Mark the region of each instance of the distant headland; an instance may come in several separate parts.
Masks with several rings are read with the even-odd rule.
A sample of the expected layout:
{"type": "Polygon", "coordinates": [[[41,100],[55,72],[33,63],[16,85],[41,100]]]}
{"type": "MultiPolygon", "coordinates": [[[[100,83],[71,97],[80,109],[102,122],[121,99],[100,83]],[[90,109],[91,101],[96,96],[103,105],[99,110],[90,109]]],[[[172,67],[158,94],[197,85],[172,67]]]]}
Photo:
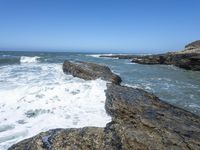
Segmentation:
{"type": "Polygon", "coordinates": [[[181,68],[188,70],[200,71],[200,40],[198,40],[191,43],[187,44],[183,50],[175,52],[170,52],[162,54],[150,55],[139,56],[137,55],[103,55],[99,57],[107,57],[123,59],[130,59],[131,61],[132,62],[142,64],[147,64],[151,65],[155,64],[174,65],[181,68]]]}

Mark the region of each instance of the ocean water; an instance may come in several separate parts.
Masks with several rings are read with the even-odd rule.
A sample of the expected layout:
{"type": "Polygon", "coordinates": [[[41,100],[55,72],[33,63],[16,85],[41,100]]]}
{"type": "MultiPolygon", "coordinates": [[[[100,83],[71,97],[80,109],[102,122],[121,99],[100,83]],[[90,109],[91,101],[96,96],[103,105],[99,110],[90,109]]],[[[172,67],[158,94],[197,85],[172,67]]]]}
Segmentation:
{"type": "Polygon", "coordinates": [[[143,65],[132,63],[128,60],[124,60],[107,58],[100,58],[98,54],[72,53],[34,52],[0,52],[0,137],[0,149],[6,149],[13,144],[21,140],[35,135],[40,132],[55,128],[75,128],[87,126],[93,126],[104,127],[111,119],[106,113],[104,107],[106,97],[105,96],[106,82],[99,79],[92,81],[87,81],[64,74],[62,70],[62,64],[65,59],[95,62],[109,66],[116,74],[120,75],[123,81],[122,84],[133,87],[140,88],[153,93],[159,97],[164,101],[185,109],[194,113],[200,116],[200,72],[187,71],[173,66],[155,65],[143,65]]]}

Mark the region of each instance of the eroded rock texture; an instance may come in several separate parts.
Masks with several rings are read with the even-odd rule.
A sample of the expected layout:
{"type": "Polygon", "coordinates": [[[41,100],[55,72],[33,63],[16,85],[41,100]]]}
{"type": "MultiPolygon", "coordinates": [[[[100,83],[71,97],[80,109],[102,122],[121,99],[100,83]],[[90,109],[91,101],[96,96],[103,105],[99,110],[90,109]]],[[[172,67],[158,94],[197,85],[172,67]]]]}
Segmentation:
{"type": "Polygon", "coordinates": [[[121,82],[121,78],[117,75],[111,72],[110,68],[109,68],[106,66],[99,65],[94,63],[86,62],[71,62],[66,60],[63,65],[63,71],[66,73],[71,74],[75,77],[78,77],[87,80],[94,80],[98,78],[100,78],[106,81],[109,81],[115,84],[120,84],[121,82]]]}
{"type": "Polygon", "coordinates": [[[74,150],[78,149],[89,150],[93,149],[102,150],[132,150],[136,149],[147,150],[151,149],[154,150],[167,150],[172,149],[189,150],[193,149],[197,150],[200,149],[200,117],[189,112],[166,103],[161,101],[155,96],[140,89],[136,89],[129,87],[121,86],[114,84],[107,84],[105,108],[108,114],[112,116],[112,121],[107,124],[105,128],[92,127],[88,127],[76,129],[59,129],[51,130],[47,132],[39,134],[34,137],[27,139],[12,146],[9,150],[51,150],[74,150]]]}
{"type": "Polygon", "coordinates": [[[164,54],[150,55],[143,56],[133,55],[115,55],[109,56],[103,55],[100,57],[107,57],[123,59],[130,59],[131,61],[132,62],[142,64],[146,64],[151,65],[155,64],[174,65],[181,68],[188,70],[200,71],[200,40],[199,40],[186,45],[184,50],[176,52],[169,52],[164,54]]]}
{"type": "Polygon", "coordinates": [[[200,54],[194,53],[175,53],[166,53],[168,54],[160,55],[143,56],[139,56],[132,59],[132,63],[133,62],[141,64],[161,64],[170,65],[174,65],[178,67],[183,68],[187,70],[189,70],[200,71],[200,54]]]}

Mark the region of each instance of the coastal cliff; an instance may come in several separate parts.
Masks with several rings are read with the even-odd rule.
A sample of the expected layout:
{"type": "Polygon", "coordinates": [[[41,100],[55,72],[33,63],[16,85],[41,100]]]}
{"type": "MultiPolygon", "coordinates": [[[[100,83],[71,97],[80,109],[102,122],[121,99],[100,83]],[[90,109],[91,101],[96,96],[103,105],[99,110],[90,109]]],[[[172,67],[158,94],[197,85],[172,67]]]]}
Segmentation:
{"type": "Polygon", "coordinates": [[[104,68],[108,68],[97,64],[80,62],[73,62],[65,61],[63,65],[63,71],[74,76],[89,80],[101,78],[109,82],[107,84],[105,108],[107,113],[112,117],[112,121],[108,123],[105,128],[95,127],[89,127],[74,129],[55,129],[41,133],[31,138],[22,141],[10,147],[9,150],[71,150],[82,149],[87,150],[93,149],[118,150],[123,149],[127,150],[132,149],[153,149],[157,150],[164,149],[200,149],[200,117],[182,109],[171,105],[165,102],[164,102],[154,95],[143,90],[119,85],[121,81],[118,76],[117,78],[120,82],[113,81],[113,76],[116,77],[109,69],[101,69],[104,68]],[[104,78],[105,70],[107,70],[110,75],[104,78]],[[90,69],[92,65],[95,68],[90,69]]]}

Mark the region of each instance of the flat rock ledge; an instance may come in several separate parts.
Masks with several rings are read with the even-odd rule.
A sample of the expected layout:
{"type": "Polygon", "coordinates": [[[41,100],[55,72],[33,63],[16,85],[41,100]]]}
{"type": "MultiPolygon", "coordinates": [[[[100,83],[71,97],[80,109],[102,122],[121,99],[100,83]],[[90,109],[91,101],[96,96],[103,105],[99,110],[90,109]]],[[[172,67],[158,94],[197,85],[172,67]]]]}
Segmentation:
{"type": "Polygon", "coordinates": [[[176,52],[169,52],[164,54],[150,55],[141,56],[135,55],[111,55],[113,56],[107,55],[109,56],[103,55],[99,57],[107,57],[123,59],[130,59],[131,61],[132,62],[140,64],[146,64],[151,65],[156,64],[169,65],[173,65],[187,70],[200,71],[200,40],[199,40],[186,45],[184,50],[176,52]]]}
{"type": "Polygon", "coordinates": [[[160,54],[154,55],[136,56],[138,55],[121,55],[103,56],[99,56],[102,57],[106,57],[122,59],[129,59],[131,62],[141,64],[152,65],[156,64],[169,65],[173,65],[187,70],[200,71],[200,53],[186,52],[187,53],[183,52],[177,53],[171,52],[173,53],[160,54]]]}
{"type": "Polygon", "coordinates": [[[22,141],[10,147],[9,150],[80,150],[78,149],[87,150],[95,149],[100,150],[165,150],[173,149],[182,150],[196,150],[200,149],[200,117],[187,111],[164,102],[154,95],[143,90],[124,86],[117,85],[112,83],[107,83],[105,108],[107,113],[112,117],[112,121],[108,123],[105,128],[95,127],[89,127],[74,129],[76,128],[66,129],[55,129],[41,133],[31,138],[22,141]]]}
{"type": "Polygon", "coordinates": [[[87,80],[94,80],[100,78],[103,80],[112,82],[112,83],[116,84],[120,84],[122,80],[121,79],[119,76],[111,72],[110,68],[106,66],[100,65],[94,63],[86,62],[80,62],[82,61],[77,62],[73,62],[66,60],[63,64],[63,70],[65,73],[73,75],[74,77],[78,77],[87,80]]]}
{"type": "Polygon", "coordinates": [[[133,58],[132,61],[133,62],[141,64],[161,64],[170,65],[174,65],[176,66],[187,70],[200,71],[200,54],[192,53],[173,53],[166,53],[168,54],[158,55],[145,56],[137,57],[133,58]]]}

